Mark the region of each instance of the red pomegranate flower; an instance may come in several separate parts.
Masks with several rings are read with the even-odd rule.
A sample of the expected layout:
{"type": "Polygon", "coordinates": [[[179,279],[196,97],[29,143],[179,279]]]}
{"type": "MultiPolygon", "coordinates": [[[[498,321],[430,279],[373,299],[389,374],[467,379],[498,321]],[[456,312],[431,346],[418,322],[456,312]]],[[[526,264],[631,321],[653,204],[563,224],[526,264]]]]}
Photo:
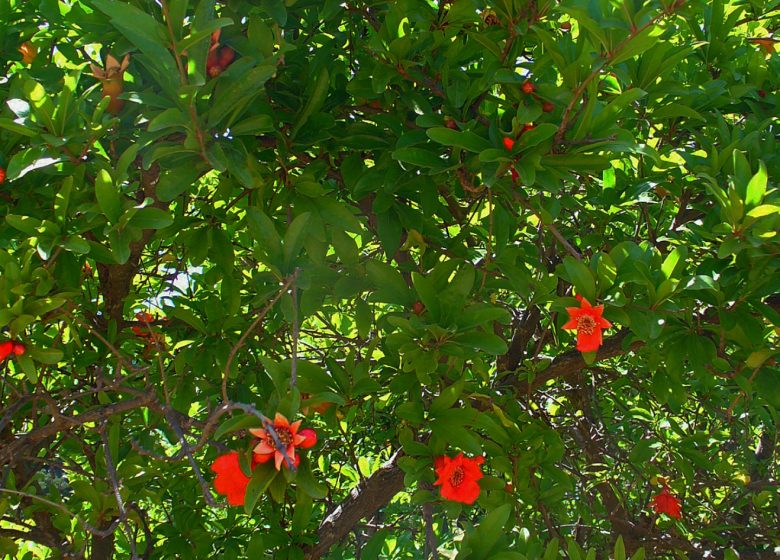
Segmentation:
{"type": "MultiPolygon", "coordinates": [[[[317,441],[316,431],[309,429],[299,430],[302,420],[290,424],[286,417],[278,412],[274,419],[273,427],[280,441],[285,447],[285,452],[297,467],[301,458],[296,455],[296,448],[309,448],[315,445],[317,441]]],[[[286,461],[281,451],[276,447],[276,443],[271,435],[266,429],[259,428],[249,430],[251,434],[259,438],[259,442],[254,449],[254,460],[258,463],[264,463],[274,458],[276,470],[280,470],[282,463],[286,461]]]]}
{"type": "Polygon", "coordinates": [[[653,497],[652,502],[652,507],[656,513],[664,513],[675,519],[681,519],[681,507],[680,500],[675,496],[670,493],[667,485],[664,485],[660,493],[653,497]]]}
{"type": "Polygon", "coordinates": [[[238,452],[230,452],[217,458],[211,466],[211,470],[216,473],[214,484],[216,491],[220,494],[227,496],[230,505],[239,506],[244,504],[246,489],[250,479],[243,472],[240,467],[238,452]]]}
{"type": "Polygon", "coordinates": [[[440,490],[442,498],[471,505],[475,502],[481,492],[477,481],[483,477],[480,466],[484,463],[484,458],[480,456],[473,458],[464,457],[463,452],[454,458],[444,456],[436,457],[434,465],[438,480],[433,484],[441,486],[440,490]]]}
{"type": "Polygon", "coordinates": [[[581,303],[581,307],[568,307],[567,310],[570,319],[563,327],[565,330],[577,330],[577,350],[584,352],[589,352],[596,351],[602,343],[602,329],[611,328],[611,323],[602,317],[603,311],[603,305],[593,307],[587,299],[577,296],[581,303]]]}

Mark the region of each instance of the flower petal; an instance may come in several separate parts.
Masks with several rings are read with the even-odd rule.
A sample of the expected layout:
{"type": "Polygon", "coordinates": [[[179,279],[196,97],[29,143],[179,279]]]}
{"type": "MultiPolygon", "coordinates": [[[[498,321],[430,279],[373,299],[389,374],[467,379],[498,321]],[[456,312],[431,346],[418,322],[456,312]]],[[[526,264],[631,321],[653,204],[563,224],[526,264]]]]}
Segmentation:
{"type": "Polygon", "coordinates": [[[274,427],[283,427],[289,429],[290,425],[288,420],[285,416],[278,412],[277,412],[274,419],[274,427]]]}
{"type": "Polygon", "coordinates": [[[578,330],[577,337],[577,344],[576,348],[581,352],[590,352],[597,351],[602,342],[601,329],[597,328],[590,334],[578,330]]]}
{"type": "Polygon", "coordinates": [[[257,444],[253,450],[257,454],[269,454],[275,452],[275,447],[270,446],[267,442],[267,440],[263,440],[257,444]]]}
{"type": "Polygon", "coordinates": [[[261,439],[266,439],[268,435],[266,430],[262,428],[255,428],[253,429],[249,429],[250,434],[251,434],[261,439]]]}

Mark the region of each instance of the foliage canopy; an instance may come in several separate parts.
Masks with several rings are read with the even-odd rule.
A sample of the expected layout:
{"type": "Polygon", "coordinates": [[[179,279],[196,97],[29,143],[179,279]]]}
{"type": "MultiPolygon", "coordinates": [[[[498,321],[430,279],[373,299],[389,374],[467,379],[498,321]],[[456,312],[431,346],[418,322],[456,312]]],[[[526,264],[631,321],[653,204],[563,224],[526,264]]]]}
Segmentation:
{"type": "Polygon", "coordinates": [[[489,559],[676,557],[767,558],[780,542],[778,475],[780,285],[778,105],[780,59],[771,35],[780,25],[777,0],[222,0],[0,0],[0,167],[0,322],[7,345],[0,383],[0,553],[15,558],[425,558],[489,559]],[[254,429],[278,413],[316,431],[318,444],[301,452],[298,470],[266,464],[249,471],[254,429]],[[460,453],[485,459],[474,506],[441,499],[434,468],[460,453]],[[244,507],[231,507],[213,492],[212,463],[232,450],[250,479],[244,507]],[[682,505],[681,520],[652,511],[665,484],[682,505]],[[575,295],[603,308],[603,323],[582,324],[575,295]],[[578,352],[576,331],[588,327],[604,337],[596,352],[578,352]]]}

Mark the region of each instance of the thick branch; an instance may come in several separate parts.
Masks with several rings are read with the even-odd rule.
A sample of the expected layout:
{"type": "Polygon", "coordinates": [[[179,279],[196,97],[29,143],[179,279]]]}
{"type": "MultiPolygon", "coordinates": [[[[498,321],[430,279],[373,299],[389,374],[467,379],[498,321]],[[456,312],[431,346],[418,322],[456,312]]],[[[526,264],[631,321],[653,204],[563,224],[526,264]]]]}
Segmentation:
{"type": "Polygon", "coordinates": [[[361,519],[370,517],[377,511],[388,504],[396,494],[404,488],[404,473],[397,465],[397,460],[401,454],[400,449],[377,471],[373,474],[363,483],[351,491],[347,499],[328,515],[321,524],[318,531],[318,544],[307,548],[305,556],[306,560],[315,560],[322,557],[334,545],[341,541],[354,527],[361,519]]]}
{"type": "Polygon", "coordinates": [[[0,465],[14,462],[24,448],[53,435],[66,432],[85,424],[104,420],[112,416],[140,408],[150,404],[156,399],[153,393],[147,395],[91,409],[81,414],[74,416],[59,416],[53,419],[49,424],[31,431],[22,435],[7,445],[0,449],[0,465]]]}
{"type": "MultiPolygon", "coordinates": [[[[587,367],[581,353],[576,350],[571,350],[557,357],[548,368],[538,374],[530,381],[512,376],[507,379],[508,384],[516,388],[519,394],[532,392],[550,380],[557,379],[564,381],[571,381],[577,373],[587,367]]],[[[640,341],[635,341],[627,348],[623,348],[623,342],[629,331],[624,328],[614,336],[606,339],[598,351],[597,358],[601,360],[615,357],[640,348],[644,343],[640,341]]]]}

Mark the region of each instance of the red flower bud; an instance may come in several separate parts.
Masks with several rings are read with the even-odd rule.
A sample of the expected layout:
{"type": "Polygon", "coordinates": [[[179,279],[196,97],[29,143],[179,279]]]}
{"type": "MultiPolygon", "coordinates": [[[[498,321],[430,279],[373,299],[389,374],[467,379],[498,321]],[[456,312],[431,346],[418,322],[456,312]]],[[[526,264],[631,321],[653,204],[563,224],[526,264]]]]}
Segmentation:
{"type": "Polygon", "coordinates": [[[547,101],[542,104],[542,110],[545,112],[551,112],[555,109],[555,105],[551,102],[547,101]]]}
{"type": "Polygon", "coordinates": [[[0,184],[2,184],[5,180],[6,176],[6,172],[4,168],[0,167],[0,184]]]}
{"type": "Polygon", "coordinates": [[[303,442],[299,444],[299,447],[306,449],[313,447],[318,441],[317,435],[315,431],[309,428],[306,428],[297,433],[306,438],[303,442]]]}
{"type": "Polygon", "coordinates": [[[6,341],[1,343],[0,344],[0,360],[3,360],[9,356],[13,352],[13,348],[14,344],[12,341],[6,341]]]}
{"type": "Polygon", "coordinates": [[[225,46],[220,49],[218,59],[219,66],[225,69],[234,61],[235,57],[235,52],[230,46],[225,46]]]}
{"type": "Polygon", "coordinates": [[[23,355],[26,351],[26,347],[23,343],[17,342],[15,344],[14,342],[12,349],[14,354],[18,356],[23,355]]]}
{"type": "Polygon", "coordinates": [[[503,144],[506,149],[511,151],[513,148],[515,141],[515,140],[509,137],[505,137],[504,139],[503,137],[503,144]]]}
{"type": "Polygon", "coordinates": [[[412,309],[413,313],[414,313],[419,316],[420,315],[425,311],[425,306],[422,302],[418,300],[413,305],[412,309]]]}
{"type": "Polygon", "coordinates": [[[533,83],[529,80],[526,80],[521,87],[522,91],[527,94],[531,94],[535,91],[535,87],[533,83]]]}

